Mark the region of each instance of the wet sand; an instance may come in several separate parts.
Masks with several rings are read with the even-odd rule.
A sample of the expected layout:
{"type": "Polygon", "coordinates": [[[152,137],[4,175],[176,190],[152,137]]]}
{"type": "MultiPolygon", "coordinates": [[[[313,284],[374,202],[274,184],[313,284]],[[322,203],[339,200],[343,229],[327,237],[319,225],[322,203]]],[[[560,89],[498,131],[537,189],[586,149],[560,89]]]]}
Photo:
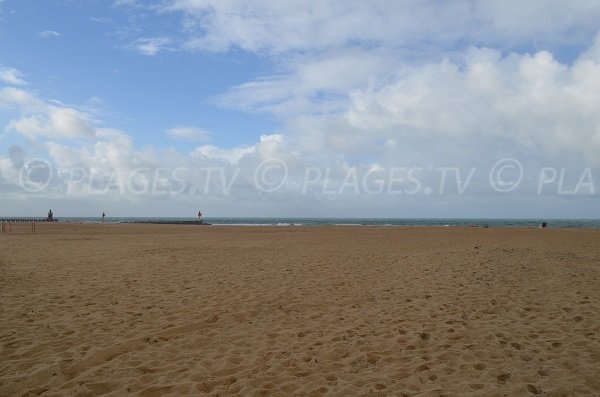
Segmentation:
{"type": "Polygon", "coordinates": [[[213,227],[154,225],[84,225],[39,224],[34,235],[22,224],[13,233],[0,235],[0,396],[184,395],[377,396],[600,396],[600,234],[598,230],[342,227],[213,227]]]}

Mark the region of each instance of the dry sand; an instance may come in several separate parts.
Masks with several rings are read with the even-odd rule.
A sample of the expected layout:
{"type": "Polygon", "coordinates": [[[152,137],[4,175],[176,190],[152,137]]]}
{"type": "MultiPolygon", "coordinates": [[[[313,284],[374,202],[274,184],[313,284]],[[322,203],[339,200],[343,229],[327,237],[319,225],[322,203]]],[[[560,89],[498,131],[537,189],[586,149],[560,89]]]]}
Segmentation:
{"type": "Polygon", "coordinates": [[[39,224],[37,235],[25,233],[27,226],[21,224],[15,233],[0,235],[0,395],[86,396],[91,395],[238,395],[493,396],[600,396],[600,230],[478,229],[342,227],[233,227],[39,224]]]}

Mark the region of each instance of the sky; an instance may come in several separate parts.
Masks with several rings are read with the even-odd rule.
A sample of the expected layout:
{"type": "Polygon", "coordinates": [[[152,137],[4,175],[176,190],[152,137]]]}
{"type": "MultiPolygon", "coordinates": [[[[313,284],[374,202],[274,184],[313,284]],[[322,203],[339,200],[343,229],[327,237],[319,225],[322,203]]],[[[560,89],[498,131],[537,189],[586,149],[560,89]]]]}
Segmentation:
{"type": "Polygon", "coordinates": [[[0,216],[44,216],[50,207],[57,216],[194,216],[200,208],[206,216],[404,217],[600,218],[600,2],[593,0],[478,1],[474,0],[319,1],[165,0],[158,1],[116,0],[0,0],[0,216]]]}

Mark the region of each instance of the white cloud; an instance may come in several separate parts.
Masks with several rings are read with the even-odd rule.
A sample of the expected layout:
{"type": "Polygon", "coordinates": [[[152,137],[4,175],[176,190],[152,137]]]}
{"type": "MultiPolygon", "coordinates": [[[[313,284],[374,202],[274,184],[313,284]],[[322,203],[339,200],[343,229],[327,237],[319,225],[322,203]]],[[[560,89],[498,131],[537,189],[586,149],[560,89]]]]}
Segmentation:
{"type": "Polygon", "coordinates": [[[4,129],[9,132],[13,131],[32,139],[43,137],[58,139],[92,138],[96,133],[95,122],[89,114],[54,101],[44,101],[33,94],[22,89],[11,87],[0,89],[0,106],[16,108],[21,115],[10,120],[4,129]]]}
{"type": "Polygon", "coordinates": [[[477,144],[477,150],[493,150],[493,142],[507,142],[516,149],[526,149],[537,155],[559,158],[566,153],[578,155],[591,163],[600,164],[600,119],[597,110],[600,106],[600,34],[594,44],[571,65],[559,62],[547,50],[532,54],[509,54],[505,56],[493,49],[472,47],[463,53],[437,62],[415,65],[391,61],[379,52],[363,51],[293,63],[288,73],[263,78],[235,87],[217,100],[219,104],[243,110],[270,112],[287,124],[286,131],[308,150],[328,151],[353,155],[358,153],[382,155],[391,150],[428,151],[427,141],[454,140],[458,142],[487,142],[487,149],[477,144]]]}
{"type": "Polygon", "coordinates": [[[596,109],[600,108],[600,57],[592,58],[590,54],[599,54],[600,39],[599,35],[594,46],[571,66],[559,63],[550,53],[542,51],[532,55],[511,55],[502,58],[499,52],[486,49],[473,49],[467,52],[462,63],[446,61],[417,68],[401,69],[393,82],[372,88],[354,90],[351,95],[352,105],[344,116],[350,131],[356,129],[374,139],[380,138],[408,139],[416,137],[432,140],[442,136],[464,141],[476,139],[493,141],[504,140],[535,153],[559,158],[566,153],[575,153],[596,164],[600,164],[600,117],[596,109]]]}
{"type": "Polygon", "coordinates": [[[137,0],[115,0],[113,1],[113,5],[114,7],[125,6],[135,6],[139,3],[138,2],[137,0]]]}
{"type": "Polygon", "coordinates": [[[134,48],[139,52],[144,55],[153,56],[159,53],[160,51],[171,50],[170,43],[171,45],[172,40],[166,37],[154,37],[152,38],[141,38],[132,43],[133,48],[134,48]]]}
{"type": "Polygon", "coordinates": [[[100,24],[111,24],[115,22],[110,18],[106,17],[90,17],[90,21],[100,24]]]}
{"type": "Polygon", "coordinates": [[[0,66],[0,81],[10,85],[19,86],[27,84],[24,78],[24,74],[18,70],[13,68],[5,67],[0,66]]]}
{"type": "Polygon", "coordinates": [[[17,106],[22,107],[33,107],[41,105],[41,101],[27,91],[21,88],[11,87],[0,88],[0,106],[5,107],[17,106]]]}
{"type": "Polygon", "coordinates": [[[205,142],[210,140],[210,133],[202,129],[196,127],[184,126],[177,126],[179,127],[174,127],[167,130],[168,135],[173,138],[178,139],[189,141],[205,142]]]}
{"type": "Polygon", "coordinates": [[[220,160],[225,161],[231,164],[238,164],[241,159],[245,156],[250,155],[256,152],[256,146],[238,147],[231,149],[220,148],[220,147],[213,145],[203,145],[196,149],[192,154],[194,156],[198,156],[202,158],[220,160]]]}
{"type": "Polygon", "coordinates": [[[235,86],[216,98],[216,104],[244,111],[270,113],[283,122],[287,134],[310,150],[314,147],[349,154],[361,151],[380,154],[393,148],[408,148],[401,142],[409,140],[419,147],[426,139],[498,139],[543,155],[556,156],[565,151],[582,156],[588,161],[597,161],[598,121],[593,111],[598,99],[593,87],[597,86],[595,61],[585,60],[600,51],[595,44],[573,64],[561,63],[547,49],[588,47],[600,20],[600,3],[532,0],[526,3],[510,0],[501,3],[464,0],[444,2],[429,0],[376,1],[372,2],[298,1],[279,3],[263,0],[254,1],[170,0],[159,7],[160,11],[180,13],[186,36],[182,39],[185,48],[194,50],[225,51],[235,47],[269,57],[276,67],[275,73],[235,86]],[[513,47],[537,49],[531,55],[509,51],[513,47]],[[476,45],[467,50],[464,43],[476,45]]]}
{"type": "Polygon", "coordinates": [[[321,0],[274,2],[267,0],[234,0],[230,1],[208,0],[170,0],[162,7],[162,11],[181,12],[184,16],[184,25],[188,32],[186,47],[192,49],[224,51],[233,46],[256,52],[265,51],[275,53],[292,50],[319,50],[357,44],[419,47],[463,41],[481,45],[509,46],[518,43],[535,41],[538,45],[584,43],[597,28],[600,17],[600,3],[592,1],[569,2],[564,0],[533,0],[526,2],[511,0],[499,2],[462,0],[444,1],[428,0],[376,1],[347,1],[321,0]]]}
{"type": "Polygon", "coordinates": [[[71,108],[64,107],[48,106],[44,112],[11,120],[5,128],[9,131],[15,131],[32,139],[40,136],[44,136],[56,139],[72,139],[86,137],[90,138],[95,135],[96,129],[93,124],[88,115],[71,108]]]}
{"type": "Polygon", "coordinates": [[[50,38],[61,37],[61,34],[55,31],[51,30],[46,30],[38,33],[39,37],[44,38],[50,38]]]}
{"type": "Polygon", "coordinates": [[[228,149],[219,147],[212,145],[204,145],[197,148],[192,154],[192,156],[207,159],[224,161],[233,165],[239,164],[243,158],[257,156],[262,160],[267,159],[284,157],[288,155],[284,149],[284,136],[280,134],[261,135],[259,142],[254,145],[236,147],[228,149]]]}
{"type": "Polygon", "coordinates": [[[352,49],[308,57],[291,57],[282,67],[284,72],[242,84],[232,88],[226,93],[217,98],[216,102],[221,105],[247,111],[269,112],[281,115],[301,114],[307,112],[331,113],[341,110],[348,104],[347,95],[350,90],[361,87],[385,77],[399,63],[388,54],[377,50],[364,50],[352,49]]]}

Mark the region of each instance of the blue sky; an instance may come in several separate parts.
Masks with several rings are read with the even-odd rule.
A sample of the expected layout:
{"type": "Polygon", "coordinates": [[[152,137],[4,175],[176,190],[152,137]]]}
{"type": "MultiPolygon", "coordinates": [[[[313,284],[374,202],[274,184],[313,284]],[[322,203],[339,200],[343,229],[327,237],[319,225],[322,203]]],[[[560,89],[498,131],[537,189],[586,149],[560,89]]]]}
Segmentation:
{"type": "Polygon", "coordinates": [[[65,216],[94,215],[102,208],[110,214],[183,216],[201,207],[207,214],[241,216],[297,216],[598,217],[600,182],[600,93],[600,3],[584,1],[513,1],[493,2],[469,0],[433,1],[254,1],[168,0],[64,1],[0,0],[0,188],[3,204],[1,215],[34,215],[50,205],[65,216]],[[512,190],[499,191],[489,175],[506,159],[514,159],[498,178],[519,180],[512,190]],[[440,185],[449,180],[463,182],[473,168],[473,175],[463,190],[440,185]],[[381,193],[372,187],[386,186],[381,193]]]}
{"type": "Polygon", "coordinates": [[[139,145],[164,145],[164,131],[178,124],[195,125],[212,132],[215,143],[227,147],[242,143],[253,143],[263,132],[275,130],[276,123],[272,118],[237,112],[213,105],[213,98],[231,86],[239,84],[268,72],[270,66],[262,59],[251,54],[235,50],[227,53],[191,54],[180,51],[166,51],[158,56],[147,56],[131,48],[140,29],[147,35],[157,29],[177,26],[176,18],[152,15],[105,1],[56,1],[50,2],[28,1],[15,1],[4,4],[1,49],[4,64],[17,66],[26,76],[30,86],[42,96],[56,99],[69,104],[95,103],[105,115],[102,120],[113,128],[125,129],[133,135],[139,145]]]}

